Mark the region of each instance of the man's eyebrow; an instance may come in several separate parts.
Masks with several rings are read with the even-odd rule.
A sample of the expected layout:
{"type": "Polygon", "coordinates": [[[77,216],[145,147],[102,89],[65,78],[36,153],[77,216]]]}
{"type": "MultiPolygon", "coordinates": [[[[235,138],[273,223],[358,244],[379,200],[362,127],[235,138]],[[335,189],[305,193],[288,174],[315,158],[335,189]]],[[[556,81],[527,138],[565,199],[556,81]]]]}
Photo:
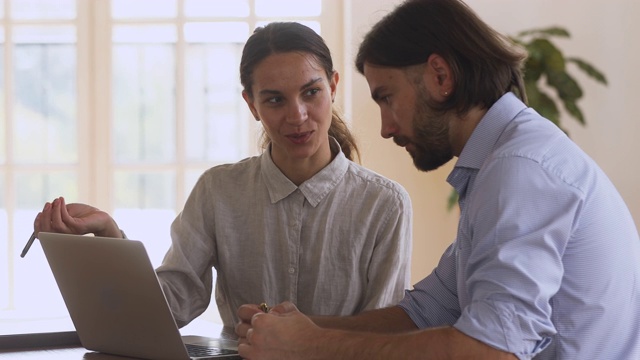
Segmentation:
{"type": "Polygon", "coordinates": [[[380,100],[381,96],[380,93],[385,89],[382,87],[376,87],[371,93],[371,98],[376,102],[378,102],[380,100]]]}

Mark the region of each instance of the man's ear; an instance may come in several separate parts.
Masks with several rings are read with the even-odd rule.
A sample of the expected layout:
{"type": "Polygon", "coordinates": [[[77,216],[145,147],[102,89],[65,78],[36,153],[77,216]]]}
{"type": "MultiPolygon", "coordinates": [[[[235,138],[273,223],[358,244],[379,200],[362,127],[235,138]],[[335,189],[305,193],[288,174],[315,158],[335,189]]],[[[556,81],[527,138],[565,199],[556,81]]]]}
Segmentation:
{"type": "Polygon", "coordinates": [[[451,95],[454,89],[455,80],[449,64],[441,55],[433,53],[435,54],[430,55],[427,61],[426,80],[429,88],[432,89],[432,95],[436,97],[439,101],[443,101],[451,95]]]}
{"type": "Polygon", "coordinates": [[[242,91],[242,96],[249,108],[256,121],[260,121],[260,118],[256,109],[253,102],[254,102],[253,98],[245,91],[242,91]]]}

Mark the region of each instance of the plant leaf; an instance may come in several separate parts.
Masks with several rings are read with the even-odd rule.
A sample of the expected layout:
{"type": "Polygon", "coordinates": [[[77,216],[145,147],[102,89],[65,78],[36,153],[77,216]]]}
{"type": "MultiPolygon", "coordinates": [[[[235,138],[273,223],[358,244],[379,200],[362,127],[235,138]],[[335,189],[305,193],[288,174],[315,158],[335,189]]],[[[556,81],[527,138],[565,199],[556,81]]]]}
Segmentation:
{"type": "Polygon", "coordinates": [[[540,115],[546,118],[555,124],[561,129],[559,118],[559,111],[554,101],[545,93],[541,93],[538,100],[537,107],[531,106],[540,113],[540,115]]]}
{"type": "Polygon", "coordinates": [[[583,125],[586,125],[586,122],[584,116],[582,112],[577,105],[575,101],[565,100],[563,100],[563,103],[568,113],[583,125]]]}
{"type": "Polygon", "coordinates": [[[583,91],[574,78],[569,75],[565,70],[560,72],[549,72],[547,75],[547,84],[556,89],[559,97],[564,101],[574,101],[582,97],[583,91]]]}
{"type": "Polygon", "coordinates": [[[605,76],[602,72],[598,70],[592,65],[581,59],[573,57],[566,57],[565,61],[575,63],[579,68],[592,78],[597,81],[605,85],[608,85],[608,83],[605,76]]]}
{"type": "Polygon", "coordinates": [[[542,116],[551,121],[559,127],[560,127],[559,120],[559,111],[554,100],[550,96],[543,92],[538,88],[536,83],[525,82],[525,86],[528,98],[528,105],[534,109],[542,116]]]}
{"type": "Polygon", "coordinates": [[[542,38],[536,38],[527,44],[526,48],[533,57],[535,61],[540,61],[542,70],[544,72],[557,72],[564,71],[565,67],[565,61],[562,52],[553,44],[548,39],[542,38]]]}
{"type": "Polygon", "coordinates": [[[544,70],[543,65],[540,61],[537,61],[531,57],[526,60],[525,66],[523,68],[523,76],[526,81],[532,81],[534,82],[541,78],[541,76],[544,70]]]}
{"type": "Polygon", "coordinates": [[[520,38],[530,36],[547,36],[570,37],[569,32],[564,28],[556,26],[552,27],[539,29],[532,29],[523,31],[517,34],[517,38],[520,38]]]}
{"type": "Polygon", "coordinates": [[[451,211],[458,202],[458,194],[454,187],[453,189],[452,189],[447,201],[447,210],[450,211],[451,211]]]}

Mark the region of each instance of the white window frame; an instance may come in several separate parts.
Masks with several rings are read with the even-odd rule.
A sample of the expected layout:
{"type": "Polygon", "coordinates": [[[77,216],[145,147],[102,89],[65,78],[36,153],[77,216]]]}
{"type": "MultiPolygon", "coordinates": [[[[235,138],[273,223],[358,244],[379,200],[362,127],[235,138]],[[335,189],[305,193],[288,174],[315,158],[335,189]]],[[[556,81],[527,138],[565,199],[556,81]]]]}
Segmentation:
{"type": "MultiPolygon", "coordinates": [[[[110,14],[110,0],[77,0],[77,19],[71,20],[29,21],[12,21],[13,24],[71,23],[77,26],[77,82],[78,150],[78,200],[95,206],[113,214],[112,175],[115,169],[111,148],[112,120],[111,105],[111,25],[127,21],[111,21],[105,14],[110,14]]],[[[4,181],[3,193],[8,219],[8,240],[7,259],[0,259],[0,264],[5,263],[9,266],[9,292],[13,286],[12,267],[20,258],[13,255],[19,253],[33,229],[15,229],[13,215],[17,200],[15,194],[14,175],[18,169],[28,170],[32,168],[39,170],[57,169],[60,165],[20,165],[13,162],[12,147],[13,103],[13,55],[11,39],[11,26],[7,26],[9,16],[10,2],[4,0],[4,17],[1,21],[4,31],[4,43],[5,107],[5,131],[6,136],[5,149],[7,162],[0,164],[0,175],[4,181]]],[[[343,13],[345,5],[342,0],[323,0],[322,14],[318,19],[322,25],[322,35],[331,49],[336,69],[341,72],[350,72],[342,66],[352,66],[350,62],[344,61],[344,53],[341,38],[344,26],[343,13]]],[[[184,161],[184,151],[182,131],[184,122],[184,90],[179,79],[176,90],[176,128],[177,166],[179,174],[176,178],[176,213],[180,211],[188,194],[185,189],[184,174],[188,166],[184,161]]],[[[248,21],[252,30],[258,21],[293,20],[297,18],[257,18],[253,11],[248,21]]],[[[184,51],[183,27],[179,26],[177,52],[184,51]]],[[[181,56],[177,56],[176,70],[178,79],[184,70],[181,56]]],[[[185,23],[185,17],[179,12],[177,23],[185,23]]],[[[345,85],[343,77],[339,87],[339,94],[343,93],[345,85]]],[[[345,104],[338,96],[337,105],[345,104]]],[[[250,0],[250,6],[254,9],[254,0],[250,0]]],[[[180,7],[184,0],[177,0],[180,7]]],[[[38,329],[34,328],[32,333],[38,333],[38,329]]]]}

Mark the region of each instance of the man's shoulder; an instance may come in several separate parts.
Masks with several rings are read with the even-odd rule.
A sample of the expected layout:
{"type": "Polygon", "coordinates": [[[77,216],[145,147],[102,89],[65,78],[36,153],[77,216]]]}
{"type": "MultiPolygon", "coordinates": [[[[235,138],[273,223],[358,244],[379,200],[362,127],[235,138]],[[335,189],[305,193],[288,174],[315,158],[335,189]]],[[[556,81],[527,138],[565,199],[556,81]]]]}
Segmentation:
{"type": "Polygon", "coordinates": [[[526,168],[531,177],[535,177],[535,168],[548,175],[556,177],[571,186],[578,188],[585,188],[589,179],[602,176],[603,172],[595,162],[574,142],[560,129],[550,121],[545,119],[532,110],[527,110],[505,128],[492,150],[483,167],[487,169],[493,167],[487,166],[499,162],[501,166],[501,171],[522,171],[526,168]]]}
{"type": "Polygon", "coordinates": [[[498,139],[491,153],[492,159],[507,158],[523,158],[539,163],[543,166],[557,166],[556,162],[562,159],[570,159],[575,162],[585,160],[591,163],[590,159],[586,153],[576,144],[559,128],[550,121],[542,117],[530,108],[523,112],[508,125],[498,139]]]}

